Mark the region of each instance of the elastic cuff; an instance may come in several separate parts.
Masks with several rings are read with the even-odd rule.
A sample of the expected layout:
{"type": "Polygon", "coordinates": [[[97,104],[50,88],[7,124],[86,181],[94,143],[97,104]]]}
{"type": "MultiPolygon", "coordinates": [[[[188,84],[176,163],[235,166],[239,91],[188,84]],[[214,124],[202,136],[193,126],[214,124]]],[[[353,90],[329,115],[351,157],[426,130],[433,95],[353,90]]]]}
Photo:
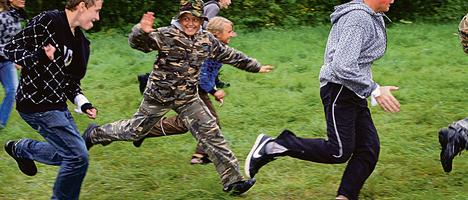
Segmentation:
{"type": "Polygon", "coordinates": [[[213,95],[215,94],[217,90],[213,88],[213,89],[208,92],[209,93],[213,95]]]}
{"type": "Polygon", "coordinates": [[[81,106],[81,111],[84,113],[86,113],[86,110],[94,108],[91,103],[86,103],[81,106]]]}

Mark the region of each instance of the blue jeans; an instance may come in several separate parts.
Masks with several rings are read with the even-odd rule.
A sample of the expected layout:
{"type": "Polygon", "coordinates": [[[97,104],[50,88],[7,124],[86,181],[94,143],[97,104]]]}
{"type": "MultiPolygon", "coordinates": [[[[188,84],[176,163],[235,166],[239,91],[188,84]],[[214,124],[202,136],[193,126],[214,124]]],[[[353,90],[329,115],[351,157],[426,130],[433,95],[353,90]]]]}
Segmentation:
{"type": "Polygon", "coordinates": [[[52,199],[67,200],[72,200],[79,199],[80,188],[87,171],[89,161],[88,156],[88,152],[85,145],[85,141],[83,140],[69,111],[52,110],[44,112],[28,114],[24,113],[20,113],[21,117],[34,129],[38,131],[44,138],[48,142],[41,142],[30,139],[24,139],[19,141],[16,146],[16,153],[19,157],[29,159],[49,165],[61,166],[54,185],[52,199]]]}
{"type": "Polygon", "coordinates": [[[4,61],[0,62],[0,80],[4,88],[5,92],[5,96],[2,103],[0,107],[0,124],[1,126],[5,126],[10,116],[11,110],[13,109],[13,105],[15,101],[16,90],[18,86],[18,78],[17,71],[13,62],[9,61],[4,61]]]}

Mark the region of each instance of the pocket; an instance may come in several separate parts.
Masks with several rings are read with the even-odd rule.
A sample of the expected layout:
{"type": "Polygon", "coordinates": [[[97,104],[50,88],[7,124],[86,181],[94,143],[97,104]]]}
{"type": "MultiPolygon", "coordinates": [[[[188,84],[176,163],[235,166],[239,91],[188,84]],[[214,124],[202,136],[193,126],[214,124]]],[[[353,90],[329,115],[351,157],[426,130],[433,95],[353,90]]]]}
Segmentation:
{"type": "Polygon", "coordinates": [[[70,125],[70,122],[66,114],[66,112],[62,111],[49,111],[42,113],[40,119],[38,119],[39,121],[47,127],[49,128],[60,127],[65,127],[70,125]]]}

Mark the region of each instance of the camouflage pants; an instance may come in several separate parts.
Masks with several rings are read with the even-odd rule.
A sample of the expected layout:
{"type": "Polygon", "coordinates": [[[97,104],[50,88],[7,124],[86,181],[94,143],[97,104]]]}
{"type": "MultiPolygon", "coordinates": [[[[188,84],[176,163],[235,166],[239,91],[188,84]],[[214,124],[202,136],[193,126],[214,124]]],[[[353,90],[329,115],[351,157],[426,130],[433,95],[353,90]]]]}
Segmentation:
{"type": "MultiPolygon", "coordinates": [[[[156,137],[172,135],[183,134],[189,131],[187,127],[185,125],[182,119],[179,115],[175,115],[177,116],[172,116],[167,118],[163,118],[155,124],[155,126],[150,130],[146,136],[147,138],[150,137],[156,137]]],[[[220,127],[219,119],[214,106],[211,101],[209,96],[208,93],[199,91],[199,96],[200,98],[213,116],[216,120],[216,122],[220,127]]]]}
{"type": "MultiPolygon", "coordinates": [[[[182,119],[178,115],[167,118],[163,118],[155,124],[155,125],[148,133],[145,138],[153,137],[157,137],[173,135],[188,133],[188,129],[185,125],[182,119]]],[[[206,106],[210,112],[216,119],[216,123],[220,126],[219,119],[214,106],[210,99],[208,93],[199,90],[199,96],[206,106]]],[[[197,143],[195,154],[200,154],[205,157],[207,154],[203,148],[203,146],[201,143],[197,143]]]]}
{"type": "Polygon", "coordinates": [[[239,163],[237,159],[229,148],[216,122],[216,119],[198,96],[187,101],[175,102],[165,105],[159,103],[151,100],[144,99],[141,104],[138,110],[131,119],[121,120],[111,123],[103,125],[93,130],[90,135],[93,144],[107,144],[113,141],[134,141],[143,138],[150,130],[162,117],[166,113],[172,109],[176,111],[186,126],[191,132],[198,142],[202,144],[203,148],[212,160],[219,175],[222,183],[225,187],[231,184],[242,180],[243,178],[240,172],[239,163]]]}

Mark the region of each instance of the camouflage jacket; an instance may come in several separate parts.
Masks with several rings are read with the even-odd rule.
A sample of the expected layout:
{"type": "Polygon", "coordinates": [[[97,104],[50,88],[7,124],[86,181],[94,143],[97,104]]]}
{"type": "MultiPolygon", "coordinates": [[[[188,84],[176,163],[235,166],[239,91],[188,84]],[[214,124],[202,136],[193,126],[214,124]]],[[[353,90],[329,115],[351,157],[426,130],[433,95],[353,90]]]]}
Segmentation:
{"type": "Polygon", "coordinates": [[[468,54],[468,13],[461,21],[459,27],[459,32],[461,43],[463,47],[464,52],[468,54]]]}
{"type": "Polygon", "coordinates": [[[201,31],[193,36],[189,37],[175,25],[159,28],[149,34],[142,31],[138,23],[133,28],[129,36],[129,43],[132,48],[145,52],[159,51],[150,76],[150,82],[144,93],[145,98],[153,99],[161,103],[190,100],[196,96],[200,69],[205,59],[210,58],[220,61],[225,64],[229,64],[246,71],[253,72],[259,72],[261,65],[257,61],[236,50],[221,43],[210,33],[205,31],[201,31]]]}

